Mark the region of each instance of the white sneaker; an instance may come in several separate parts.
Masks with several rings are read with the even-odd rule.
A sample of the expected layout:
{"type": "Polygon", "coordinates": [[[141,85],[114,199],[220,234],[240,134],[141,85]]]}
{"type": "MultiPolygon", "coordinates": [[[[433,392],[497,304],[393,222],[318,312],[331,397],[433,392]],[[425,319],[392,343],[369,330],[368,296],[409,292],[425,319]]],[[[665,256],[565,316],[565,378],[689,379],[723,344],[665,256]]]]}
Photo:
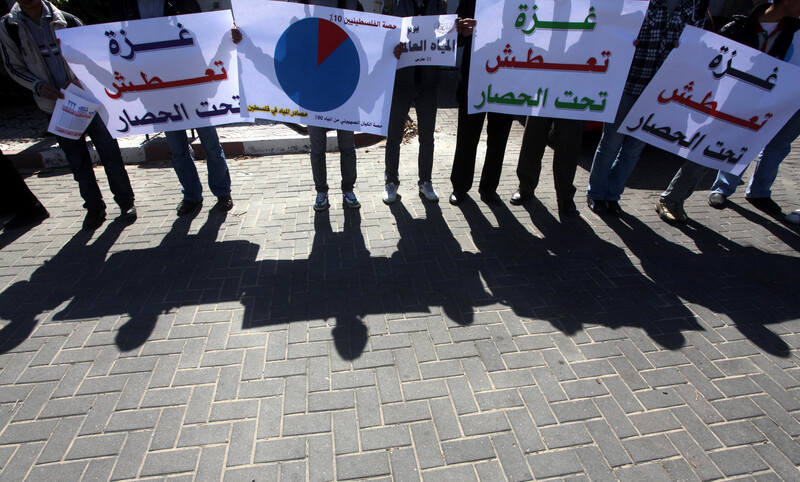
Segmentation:
{"type": "Polygon", "coordinates": [[[800,224],[800,209],[798,209],[789,214],[788,213],[785,217],[785,221],[794,224],[800,224]]]}
{"type": "Polygon", "coordinates": [[[382,197],[382,201],[386,204],[390,204],[396,201],[398,186],[394,183],[390,182],[385,185],[385,189],[382,197]]]}
{"type": "Polygon", "coordinates": [[[423,182],[419,187],[420,193],[429,201],[434,202],[438,202],[439,198],[438,194],[435,191],[433,186],[431,182],[423,182]]]}

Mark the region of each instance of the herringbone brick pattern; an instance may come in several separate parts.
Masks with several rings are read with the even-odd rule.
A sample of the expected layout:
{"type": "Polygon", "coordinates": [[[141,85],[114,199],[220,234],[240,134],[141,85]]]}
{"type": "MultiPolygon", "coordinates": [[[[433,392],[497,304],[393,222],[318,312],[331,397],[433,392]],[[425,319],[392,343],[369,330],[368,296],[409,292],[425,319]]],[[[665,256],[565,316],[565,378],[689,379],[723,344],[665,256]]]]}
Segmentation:
{"type": "MultiPolygon", "coordinates": [[[[509,480],[548,479],[705,480],[737,478],[797,480],[800,461],[800,263],[798,230],[766,218],[735,194],[730,210],[711,211],[700,191],[686,207],[694,221],[679,229],[661,223],[651,208],[679,163],[658,153],[646,152],[622,202],[627,213],[620,220],[602,219],[582,208],[582,218],[558,220],[550,173],[543,173],[537,201],[524,208],[470,201],[457,208],[445,203],[455,135],[455,110],[440,110],[434,180],[444,200],[438,204],[425,203],[415,194],[416,143],[403,146],[401,200],[388,208],[381,203],[383,145],[358,150],[360,210],[348,210],[337,200],[329,212],[314,213],[311,174],[304,155],[230,160],[236,208],[226,216],[208,210],[213,198],[193,220],[173,216],[180,195],[176,178],[167,164],[129,168],[141,215],[133,226],[110,221],[92,236],[79,231],[82,213],[75,183],[65,171],[27,179],[54,216],[26,234],[0,236],[0,480],[121,480],[125,479],[270,480],[394,479],[399,480],[509,480]]],[[[786,208],[800,207],[797,155],[785,163],[773,197],[786,208]]],[[[514,125],[500,193],[505,202],[516,187],[514,169],[522,128],[514,125]]],[[[588,145],[576,183],[581,201],[591,155],[588,145]]],[[[338,185],[337,155],[332,154],[330,185],[338,185]]]]}

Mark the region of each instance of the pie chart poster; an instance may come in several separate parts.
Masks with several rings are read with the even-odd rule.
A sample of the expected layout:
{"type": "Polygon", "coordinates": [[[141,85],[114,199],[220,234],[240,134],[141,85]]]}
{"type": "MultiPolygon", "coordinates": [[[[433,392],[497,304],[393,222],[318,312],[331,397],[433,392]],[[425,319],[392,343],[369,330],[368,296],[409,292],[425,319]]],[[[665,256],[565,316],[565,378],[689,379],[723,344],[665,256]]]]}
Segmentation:
{"type": "Polygon", "coordinates": [[[244,37],[237,47],[239,59],[242,115],[246,116],[383,135],[387,132],[396,65],[392,50],[399,43],[402,18],[295,3],[263,0],[233,0],[232,5],[237,26],[244,37]]]}

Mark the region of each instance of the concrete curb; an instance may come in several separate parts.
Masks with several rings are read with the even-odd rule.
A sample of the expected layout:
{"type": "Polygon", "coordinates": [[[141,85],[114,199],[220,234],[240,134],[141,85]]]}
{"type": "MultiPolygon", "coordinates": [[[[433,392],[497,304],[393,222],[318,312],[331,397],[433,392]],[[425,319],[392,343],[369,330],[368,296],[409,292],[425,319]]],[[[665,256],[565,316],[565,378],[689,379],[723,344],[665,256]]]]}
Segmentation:
{"type": "MultiPolygon", "coordinates": [[[[307,136],[296,136],[253,139],[220,139],[226,157],[231,158],[243,156],[260,156],[305,153],[309,151],[309,140],[307,136]]],[[[56,147],[43,149],[28,148],[20,151],[8,151],[4,153],[18,169],[35,170],[39,169],[67,167],[67,160],[62,150],[56,147]]],[[[120,146],[124,164],[132,165],[155,161],[168,161],[172,159],[166,140],[162,138],[154,138],[140,146],[120,146]]],[[[355,148],[371,146],[381,141],[383,137],[372,134],[355,133],[355,148]]],[[[198,139],[194,139],[192,146],[195,158],[203,161],[207,157],[198,139]]],[[[335,131],[329,131],[326,148],[330,152],[338,150],[335,131]]],[[[95,150],[90,150],[94,162],[98,163],[99,159],[95,150]]]]}

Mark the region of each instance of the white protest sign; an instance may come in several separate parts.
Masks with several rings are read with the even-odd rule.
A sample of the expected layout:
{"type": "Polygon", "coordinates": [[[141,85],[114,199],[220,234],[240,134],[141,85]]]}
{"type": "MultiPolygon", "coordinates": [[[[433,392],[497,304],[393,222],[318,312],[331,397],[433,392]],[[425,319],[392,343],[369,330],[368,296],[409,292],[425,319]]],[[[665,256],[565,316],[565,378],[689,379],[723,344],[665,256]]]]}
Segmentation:
{"type": "Polygon", "coordinates": [[[538,0],[534,3],[508,0],[482,0],[477,3],[475,17],[477,23],[474,33],[468,88],[469,113],[488,112],[610,122],[614,119],[635,50],[633,46],[649,3],[642,0],[576,0],[570,1],[538,0]]]}
{"type": "Polygon", "coordinates": [[[403,18],[400,43],[404,43],[401,56],[397,63],[397,68],[419,65],[444,66],[455,66],[456,62],[457,40],[457,34],[455,27],[456,15],[443,15],[439,16],[415,16],[403,18]]]}
{"type": "Polygon", "coordinates": [[[61,91],[64,97],[57,100],[50,122],[48,126],[48,131],[59,136],[71,139],[77,139],[81,138],[88,127],[100,105],[100,104],[87,99],[79,94],[80,90],[72,84],[69,85],[76,88],[74,90],[69,88],[61,91]]]}
{"type": "Polygon", "coordinates": [[[687,26],[680,39],[680,45],[671,52],[658,72],[645,89],[619,128],[621,132],[707,167],[740,174],[796,111],[800,102],[800,68],[713,33],[687,26]]]}
{"type": "Polygon", "coordinates": [[[387,130],[396,66],[393,50],[399,42],[403,18],[303,4],[258,0],[233,0],[232,4],[238,28],[244,37],[238,47],[241,70],[241,91],[243,114],[261,118],[385,135],[387,130]]]}
{"type": "Polygon", "coordinates": [[[243,121],[239,113],[238,88],[238,66],[230,31],[234,22],[229,10],[94,25],[57,31],[64,57],[81,82],[102,104],[98,112],[114,137],[184,129],[243,121]]]}

